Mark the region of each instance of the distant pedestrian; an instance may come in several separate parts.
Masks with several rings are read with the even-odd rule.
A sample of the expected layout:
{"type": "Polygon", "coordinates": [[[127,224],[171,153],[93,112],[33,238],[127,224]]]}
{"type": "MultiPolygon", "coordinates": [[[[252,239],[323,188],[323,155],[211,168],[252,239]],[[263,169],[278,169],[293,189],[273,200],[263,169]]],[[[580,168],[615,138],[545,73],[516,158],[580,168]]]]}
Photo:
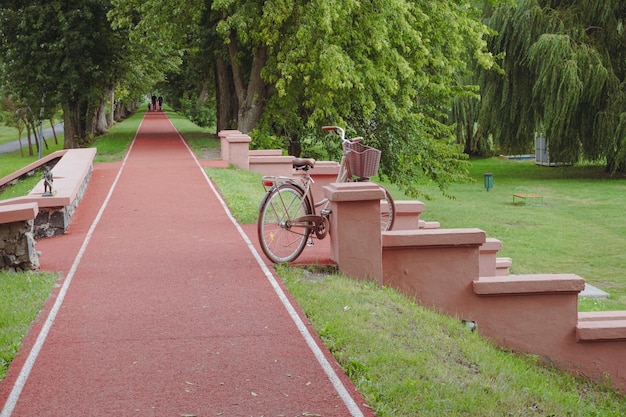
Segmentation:
{"type": "Polygon", "coordinates": [[[157,103],[157,97],[156,95],[152,95],[151,99],[152,101],[152,111],[157,111],[157,107],[156,109],[157,103]]]}
{"type": "Polygon", "coordinates": [[[162,111],[163,97],[160,95],[158,98],[158,105],[159,105],[158,109],[161,111],[162,111]]]}

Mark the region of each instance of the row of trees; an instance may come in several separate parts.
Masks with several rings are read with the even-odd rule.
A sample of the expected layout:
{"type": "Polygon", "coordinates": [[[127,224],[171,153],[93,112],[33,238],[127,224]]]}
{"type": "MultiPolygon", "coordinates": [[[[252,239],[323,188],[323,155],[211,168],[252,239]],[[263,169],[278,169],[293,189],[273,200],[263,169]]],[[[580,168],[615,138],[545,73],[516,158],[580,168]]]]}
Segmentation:
{"type": "Polygon", "coordinates": [[[443,189],[451,182],[465,180],[464,150],[468,153],[488,152],[493,146],[517,152],[531,149],[536,130],[547,133],[551,155],[570,162],[582,157],[605,161],[612,170],[626,169],[626,112],[624,104],[625,66],[625,8],[621,0],[593,1],[519,0],[516,5],[501,0],[428,2],[412,0],[156,0],[5,0],[0,7],[0,60],[5,91],[37,108],[43,100],[46,110],[61,104],[65,117],[67,147],[79,146],[106,127],[105,110],[114,92],[116,103],[132,103],[155,87],[165,93],[166,100],[172,105],[213,109],[202,120],[215,122],[217,129],[234,128],[250,133],[258,141],[277,141],[292,153],[338,152],[338,144],[325,141],[318,127],[329,124],[346,125],[352,134],[365,136],[369,144],[383,150],[382,170],[392,181],[413,193],[422,181],[437,181],[443,189]]]}
{"type": "Polygon", "coordinates": [[[279,141],[292,154],[299,154],[305,147],[307,155],[339,151],[339,144],[325,141],[319,128],[323,125],[336,124],[347,127],[352,134],[365,136],[369,144],[383,150],[382,170],[394,182],[415,193],[420,181],[436,181],[443,187],[453,181],[463,180],[466,172],[461,148],[455,144],[453,128],[446,122],[452,97],[476,95],[477,90],[471,81],[471,62],[488,69],[495,63],[486,46],[487,26],[480,21],[480,11],[464,1],[428,2],[405,0],[373,0],[366,2],[347,0],[227,0],[213,1],[189,0],[114,0],[113,21],[144,46],[154,41],[142,35],[153,30],[176,43],[183,63],[176,74],[168,74],[167,99],[171,104],[174,97],[215,98],[217,129],[236,128],[252,135],[255,140],[279,141]]]}

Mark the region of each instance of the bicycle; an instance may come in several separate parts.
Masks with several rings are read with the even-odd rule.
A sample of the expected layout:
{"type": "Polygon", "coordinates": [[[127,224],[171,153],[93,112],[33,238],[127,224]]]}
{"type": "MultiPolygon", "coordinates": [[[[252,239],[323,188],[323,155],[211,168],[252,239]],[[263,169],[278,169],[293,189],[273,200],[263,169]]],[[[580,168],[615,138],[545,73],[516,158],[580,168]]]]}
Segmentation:
{"type": "MultiPolygon", "coordinates": [[[[263,176],[262,182],[266,192],[259,209],[257,228],[260,245],[266,256],[275,263],[292,262],[301,254],[307,244],[312,245],[314,237],[320,240],[326,237],[329,229],[330,201],[326,198],[315,202],[311,187],[313,181],[309,172],[315,165],[315,159],[307,158],[295,158],[292,165],[295,170],[304,172],[302,178],[279,176],[263,176]]],[[[337,126],[326,126],[321,129],[338,135],[342,142],[342,156],[336,182],[366,181],[377,173],[380,159],[380,150],[360,144],[362,137],[345,139],[345,130],[337,126]]],[[[391,230],[394,222],[395,206],[392,195],[381,185],[386,195],[381,201],[381,231],[391,230]]]]}

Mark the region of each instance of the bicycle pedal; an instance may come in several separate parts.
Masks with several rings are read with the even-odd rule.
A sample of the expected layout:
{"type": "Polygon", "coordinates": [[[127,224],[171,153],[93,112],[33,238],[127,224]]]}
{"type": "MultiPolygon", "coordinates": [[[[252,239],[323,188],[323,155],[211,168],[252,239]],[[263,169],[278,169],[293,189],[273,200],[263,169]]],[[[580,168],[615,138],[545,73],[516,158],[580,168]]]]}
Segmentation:
{"type": "Polygon", "coordinates": [[[328,208],[327,208],[320,210],[320,214],[323,216],[329,216],[332,212],[332,210],[328,208]]]}
{"type": "Polygon", "coordinates": [[[312,247],[310,246],[314,246],[314,243],[312,239],[309,239],[307,243],[307,246],[312,247]]]}

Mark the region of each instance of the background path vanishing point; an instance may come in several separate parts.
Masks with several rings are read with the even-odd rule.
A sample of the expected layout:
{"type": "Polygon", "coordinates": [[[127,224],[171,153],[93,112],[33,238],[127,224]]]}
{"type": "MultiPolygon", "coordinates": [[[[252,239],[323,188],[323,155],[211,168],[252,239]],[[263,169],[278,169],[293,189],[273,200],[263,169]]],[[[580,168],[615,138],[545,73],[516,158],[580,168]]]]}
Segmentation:
{"type": "Polygon", "coordinates": [[[361,397],[308,326],[302,314],[240,228],[233,221],[198,162],[163,113],[147,113],[124,162],[96,164],[87,192],[75,215],[68,234],[38,242],[42,269],[62,271],[64,276],[33,327],[0,387],[0,417],[122,416],[374,416],[361,397]]]}

